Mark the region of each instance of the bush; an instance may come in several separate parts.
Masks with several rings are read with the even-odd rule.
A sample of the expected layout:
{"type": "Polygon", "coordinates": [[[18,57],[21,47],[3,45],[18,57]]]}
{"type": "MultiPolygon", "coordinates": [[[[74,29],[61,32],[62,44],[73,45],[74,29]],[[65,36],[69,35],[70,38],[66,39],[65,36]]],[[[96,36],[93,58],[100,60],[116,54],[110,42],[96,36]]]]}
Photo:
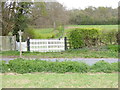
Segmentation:
{"type": "Polygon", "coordinates": [[[113,72],[114,69],[113,68],[111,64],[107,62],[103,61],[98,61],[98,62],[93,65],[92,64],[91,71],[94,72],[101,72],[108,73],[113,72]]]}
{"type": "Polygon", "coordinates": [[[9,67],[7,63],[6,65],[6,61],[1,61],[0,68],[0,72],[2,73],[9,72],[9,67]]]}
{"type": "Polygon", "coordinates": [[[30,60],[20,59],[21,58],[9,61],[9,64],[5,64],[4,60],[2,63],[1,73],[10,72],[8,71],[13,72],[24,74],[23,73],[39,72],[53,72],[60,73],[71,72],[75,73],[76,72],[80,73],[95,72],[105,72],[103,73],[113,72],[113,71],[115,72],[120,71],[120,66],[118,69],[118,63],[113,63],[111,64],[104,61],[100,61],[91,66],[87,65],[86,63],[74,61],[66,61],[58,62],[60,61],[53,62],[49,61],[37,60],[30,60]]]}
{"type": "Polygon", "coordinates": [[[117,31],[113,29],[114,30],[100,30],[101,35],[100,33],[100,39],[102,43],[107,45],[110,44],[117,44],[117,37],[116,36],[118,31],[117,31]]]}
{"type": "Polygon", "coordinates": [[[22,73],[38,72],[55,72],[59,73],[72,72],[78,72],[82,73],[90,71],[89,70],[89,66],[87,64],[80,62],[81,63],[77,62],[69,61],[57,62],[59,61],[55,62],[46,61],[38,60],[27,60],[21,59],[17,59],[15,60],[11,60],[9,63],[10,70],[13,72],[22,73]]]}
{"type": "Polygon", "coordinates": [[[89,70],[89,66],[87,64],[80,62],[81,63],[70,61],[65,61],[61,62],[52,62],[55,64],[50,65],[53,67],[51,68],[53,72],[63,73],[68,72],[77,72],[82,73],[90,71],[89,70]]]}
{"type": "Polygon", "coordinates": [[[70,38],[69,42],[71,43],[69,43],[72,48],[76,49],[86,47],[86,46],[89,47],[100,45],[108,45],[117,44],[117,39],[116,34],[117,36],[117,31],[115,30],[102,30],[95,28],[90,28],[92,29],[88,28],[77,28],[70,30],[70,31],[68,35],[69,40],[70,38]]]}
{"type": "Polygon", "coordinates": [[[112,63],[112,66],[113,70],[117,72],[119,70],[118,63],[117,61],[116,63],[112,63]]]}
{"type": "Polygon", "coordinates": [[[120,45],[108,45],[108,49],[112,51],[116,51],[116,52],[120,51],[120,45]]]}
{"type": "Polygon", "coordinates": [[[77,28],[71,31],[70,32],[68,36],[70,40],[70,45],[75,49],[81,48],[85,46],[91,47],[89,46],[95,46],[97,44],[98,40],[99,32],[98,31],[100,30],[96,29],[92,28],[93,29],[83,28],[85,29],[79,28],[77,28]]]}

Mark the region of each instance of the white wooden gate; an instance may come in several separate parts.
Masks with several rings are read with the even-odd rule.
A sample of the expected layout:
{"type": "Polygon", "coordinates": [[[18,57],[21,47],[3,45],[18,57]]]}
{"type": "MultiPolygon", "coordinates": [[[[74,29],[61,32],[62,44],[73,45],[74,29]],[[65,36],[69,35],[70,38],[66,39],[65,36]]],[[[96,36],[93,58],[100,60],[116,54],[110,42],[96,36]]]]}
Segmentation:
{"type": "MultiPolygon", "coordinates": [[[[30,48],[30,52],[58,52],[66,50],[65,49],[65,40],[63,39],[58,40],[60,39],[30,39],[29,42],[30,46],[29,44],[30,48]]],[[[27,51],[27,42],[22,42],[22,51],[27,51]]],[[[21,43],[17,42],[16,46],[16,50],[20,51],[19,50],[20,45],[19,44],[21,43]]]]}
{"type": "MultiPolygon", "coordinates": [[[[27,51],[27,42],[21,42],[21,45],[22,51],[27,51]]],[[[20,42],[16,42],[16,50],[20,51],[20,42]]]]}
{"type": "Polygon", "coordinates": [[[59,39],[61,40],[57,39],[30,39],[30,51],[33,52],[58,52],[66,50],[65,49],[64,39],[59,39]]]}

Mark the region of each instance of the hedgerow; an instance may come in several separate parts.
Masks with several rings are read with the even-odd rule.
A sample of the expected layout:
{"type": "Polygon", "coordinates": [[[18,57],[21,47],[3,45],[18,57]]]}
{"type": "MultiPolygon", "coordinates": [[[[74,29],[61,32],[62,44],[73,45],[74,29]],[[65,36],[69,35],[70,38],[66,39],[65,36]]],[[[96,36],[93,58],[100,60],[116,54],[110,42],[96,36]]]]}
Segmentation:
{"type": "Polygon", "coordinates": [[[117,31],[115,30],[102,30],[95,28],[76,28],[71,30],[70,30],[69,34],[68,32],[69,43],[71,47],[72,48],[76,49],[84,47],[87,47],[85,46],[90,47],[100,45],[106,45],[113,44],[117,44],[117,39],[116,34],[117,36],[117,31]]]}
{"type": "Polygon", "coordinates": [[[64,61],[60,62],[58,61],[54,62],[50,61],[36,60],[30,60],[21,59],[17,59],[9,61],[8,65],[7,63],[6,65],[4,61],[2,64],[1,72],[3,73],[8,72],[14,72],[23,74],[24,73],[40,72],[51,72],[62,73],[71,72],[75,73],[76,72],[80,73],[95,72],[102,72],[106,73],[111,72],[116,72],[120,71],[120,68],[118,67],[118,63],[114,63],[110,64],[110,63],[104,61],[100,61],[91,66],[90,66],[83,62],[71,61],[64,61]]]}

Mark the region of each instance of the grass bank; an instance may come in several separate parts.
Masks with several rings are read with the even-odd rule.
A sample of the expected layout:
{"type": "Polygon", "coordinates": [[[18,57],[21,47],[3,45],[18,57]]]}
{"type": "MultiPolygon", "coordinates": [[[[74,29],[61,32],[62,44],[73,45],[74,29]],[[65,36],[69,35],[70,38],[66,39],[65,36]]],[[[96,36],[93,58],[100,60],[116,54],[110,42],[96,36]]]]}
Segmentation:
{"type": "Polygon", "coordinates": [[[116,73],[111,73],[107,74],[103,73],[88,73],[84,74],[74,73],[58,74],[56,73],[34,73],[32,74],[22,74],[14,75],[8,74],[6,75],[2,75],[2,87],[5,88],[118,88],[118,74],[116,73]]]}

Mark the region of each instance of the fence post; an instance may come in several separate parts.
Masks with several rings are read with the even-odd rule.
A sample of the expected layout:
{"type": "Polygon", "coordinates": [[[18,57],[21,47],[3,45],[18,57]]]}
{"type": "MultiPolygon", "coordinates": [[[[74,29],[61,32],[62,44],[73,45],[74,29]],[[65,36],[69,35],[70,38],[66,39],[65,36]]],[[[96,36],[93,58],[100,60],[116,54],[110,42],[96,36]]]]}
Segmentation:
{"type": "Polygon", "coordinates": [[[28,36],[27,41],[27,51],[30,51],[30,38],[28,36]]]}
{"type": "Polygon", "coordinates": [[[64,37],[65,45],[65,50],[67,50],[67,37],[64,37]]]}

